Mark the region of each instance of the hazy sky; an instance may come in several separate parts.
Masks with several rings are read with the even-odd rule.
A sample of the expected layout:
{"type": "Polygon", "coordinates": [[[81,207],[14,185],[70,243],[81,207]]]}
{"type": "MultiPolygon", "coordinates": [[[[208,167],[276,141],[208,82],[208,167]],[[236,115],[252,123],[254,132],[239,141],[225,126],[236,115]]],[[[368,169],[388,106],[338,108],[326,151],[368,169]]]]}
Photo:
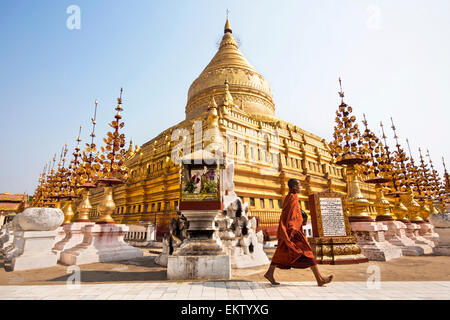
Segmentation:
{"type": "Polygon", "coordinates": [[[0,13],[0,111],[1,154],[0,161],[0,192],[26,192],[32,194],[45,163],[67,142],[72,153],[79,126],[83,125],[82,137],[85,143],[90,133],[94,99],[99,99],[97,142],[105,135],[120,87],[124,86],[124,133],[136,144],[143,144],[165,129],[184,119],[188,88],[214,55],[223,33],[227,7],[231,10],[230,19],[234,35],[240,40],[242,53],[271,84],[277,116],[330,141],[333,130],[335,111],[339,103],[337,78],[342,77],[346,99],[360,121],[364,112],[372,129],[378,134],[380,120],[386,124],[388,134],[392,137],[389,121],[390,116],[394,117],[402,145],[409,138],[414,156],[418,158],[418,147],[429,148],[433,160],[442,176],[442,155],[450,168],[449,126],[450,114],[450,1],[356,1],[230,1],[42,1],[3,1],[0,13]],[[69,29],[66,22],[70,15],[66,11],[70,5],[78,5],[81,11],[80,29],[69,29]]]}

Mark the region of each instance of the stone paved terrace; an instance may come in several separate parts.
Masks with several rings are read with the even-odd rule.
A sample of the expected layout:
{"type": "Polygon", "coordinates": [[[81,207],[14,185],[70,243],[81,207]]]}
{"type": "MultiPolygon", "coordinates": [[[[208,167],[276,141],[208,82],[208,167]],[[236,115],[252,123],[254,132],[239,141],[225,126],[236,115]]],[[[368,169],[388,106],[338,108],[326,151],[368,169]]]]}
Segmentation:
{"type": "Polygon", "coordinates": [[[358,282],[334,282],[324,287],[318,287],[315,282],[285,282],[278,286],[272,286],[268,283],[243,281],[207,281],[203,282],[158,282],[146,283],[80,284],[78,288],[72,285],[16,285],[0,286],[0,300],[30,299],[47,300],[331,300],[437,300],[448,300],[450,296],[450,281],[389,281],[376,283],[358,282]],[[375,287],[379,283],[379,288],[375,287]]]}

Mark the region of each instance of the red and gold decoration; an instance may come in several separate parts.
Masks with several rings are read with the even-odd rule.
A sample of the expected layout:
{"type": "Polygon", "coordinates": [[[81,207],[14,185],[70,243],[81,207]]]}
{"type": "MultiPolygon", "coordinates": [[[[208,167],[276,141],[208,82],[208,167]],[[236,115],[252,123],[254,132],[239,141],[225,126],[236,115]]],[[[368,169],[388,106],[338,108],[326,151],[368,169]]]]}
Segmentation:
{"type": "Polygon", "coordinates": [[[364,118],[363,123],[365,127],[365,130],[362,136],[363,141],[362,145],[362,149],[365,153],[368,162],[362,164],[362,173],[366,183],[370,183],[375,185],[376,197],[374,204],[377,214],[376,221],[390,221],[394,220],[390,213],[390,205],[388,200],[384,197],[383,184],[390,182],[389,172],[392,170],[393,165],[387,161],[387,156],[382,141],[369,129],[365,114],[363,114],[364,118]]]}
{"type": "Polygon", "coordinates": [[[391,119],[392,126],[391,127],[394,133],[394,138],[396,141],[396,146],[397,150],[394,153],[394,171],[397,176],[395,183],[399,191],[401,192],[400,197],[403,203],[408,209],[408,220],[404,219],[403,218],[403,222],[417,222],[422,220],[418,213],[420,209],[420,206],[414,198],[413,190],[411,187],[412,181],[411,177],[411,173],[412,172],[408,171],[407,162],[409,159],[399,143],[395,125],[392,118],[391,119]]]}
{"type": "Polygon", "coordinates": [[[430,209],[430,214],[438,214],[439,212],[434,203],[439,201],[440,179],[439,175],[436,169],[434,168],[432,160],[428,148],[426,156],[428,157],[428,161],[430,165],[430,173],[428,177],[429,182],[430,198],[428,202],[428,205],[430,209]]]}
{"type": "Polygon", "coordinates": [[[31,205],[33,207],[43,207],[44,189],[44,184],[47,167],[47,164],[45,164],[43,171],[39,176],[38,181],[38,185],[33,195],[31,205]]]}
{"type": "Polygon", "coordinates": [[[412,194],[414,198],[419,205],[418,216],[411,219],[411,222],[418,223],[424,223],[425,221],[423,217],[427,215],[428,208],[425,203],[424,186],[422,186],[423,180],[419,166],[416,166],[414,159],[411,152],[409,141],[407,138],[406,140],[410,156],[409,161],[406,165],[407,169],[407,176],[410,187],[412,191],[412,194]]]}
{"type": "Polygon", "coordinates": [[[122,95],[123,89],[121,88],[120,93],[120,97],[117,99],[118,103],[115,109],[117,112],[114,117],[115,119],[109,125],[114,130],[107,133],[107,137],[103,139],[107,147],[101,147],[102,154],[100,156],[102,168],[98,173],[98,183],[104,184],[104,197],[98,206],[98,210],[101,216],[97,223],[108,223],[112,224],[115,223],[111,216],[114,212],[116,208],[113,197],[113,185],[123,184],[126,180],[128,176],[128,168],[124,165],[124,160],[126,152],[125,148],[125,135],[118,131],[124,127],[122,119],[121,111],[123,111],[122,104],[122,95]]]}
{"type": "Polygon", "coordinates": [[[389,184],[390,192],[386,195],[394,197],[394,205],[392,210],[397,220],[405,222],[409,222],[406,218],[408,210],[402,202],[400,196],[407,193],[400,191],[402,172],[397,170],[395,163],[390,151],[386,140],[387,136],[385,135],[383,123],[380,121],[380,126],[382,130],[382,136],[384,143],[384,147],[386,158],[385,165],[386,170],[385,175],[390,179],[388,183],[389,184]]]}
{"type": "Polygon", "coordinates": [[[339,95],[341,98],[341,103],[336,113],[335,125],[333,134],[334,140],[329,145],[332,152],[335,158],[335,164],[346,166],[347,194],[347,205],[349,212],[349,222],[369,221],[373,221],[368,212],[369,201],[363,197],[360,188],[359,183],[357,166],[367,161],[360,132],[356,122],[356,118],[352,113],[352,107],[347,105],[343,100],[344,94],[342,87],[341,79],[339,79],[340,89],[339,95]]]}
{"type": "Polygon", "coordinates": [[[419,174],[420,178],[419,183],[419,192],[420,200],[419,202],[421,206],[421,216],[424,221],[428,222],[429,215],[438,213],[434,205],[433,200],[435,194],[432,189],[433,189],[433,185],[431,168],[429,168],[427,163],[425,163],[422,153],[421,149],[419,148],[420,163],[419,174]]]}
{"type": "Polygon", "coordinates": [[[92,206],[90,202],[90,190],[96,187],[97,180],[100,167],[101,160],[99,157],[94,141],[95,135],[96,117],[98,102],[99,101],[95,100],[95,104],[94,117],[90,119],[92,122],[91,143],[86,143],[86,147],[82,154],[81,158],[83,162],[82,166],[80,168],[81,179],[81,183],[80,188],[82,188],[82,200],[77,209],[78,215],[76,222],[89,222],[89,215],[92,209],[92,206]]]}
{"type": "Polygon", "coordinates": [[[74,153],[73,154],[74,158],[69,164],[65,177],[65,182],[62,197],[65,201],[65,205],[63,208],[65,218],[63,224],[64,225],[70,223],[74,220],[75,213],[73,209],[73,199],[80,197],[77,194],[77,189],[79,188],[81,175],[79,171],[80,161],[79,162],[80,153],[80,149],[79,144],[81,141],[81,125],[80,127],[79,134],[76,140],[77,142],[74,153]]]}
{"type": "Polygon", "coordinates": [[[440,211],[441,213],[448,212],[448,208],[450,204],[450,177],[447,171],[445,163],[443,156],[442,159],[444,170],[444,174],[442,183],[439,187],[438,196],[439,194],[439,205],[440,211]]]}
{"type": "MultiPolygon", "coordinates": [[[[58,193],[58,187],[57,174],[56,176],[57,171],[54,170],[54,167],[56,159],[56,153],[53,158],[53,162],[52,167],[50,174],[50,176],[47,180],[47,181],[49,188],[49,192],[50,196],[48,196],[52,199],[53,203],[53,206],[60,209],[60,203],[58,193]]],[[[62,153],[60,157],[61,159],[62,157],[62,153]]]]}

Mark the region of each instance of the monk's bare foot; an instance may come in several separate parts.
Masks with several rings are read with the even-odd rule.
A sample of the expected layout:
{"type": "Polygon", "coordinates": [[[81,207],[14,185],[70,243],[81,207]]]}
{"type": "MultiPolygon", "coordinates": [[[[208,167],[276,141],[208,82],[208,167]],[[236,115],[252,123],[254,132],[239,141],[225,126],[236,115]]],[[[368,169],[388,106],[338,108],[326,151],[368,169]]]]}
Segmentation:
{"type": "Polygon", "coordinates": [[[272,276],[274,275],[268,275],[267,273],[263,276],[273,285],[279,285],[280,283],[275,281],[274,277],[272,276]]]}
{"type": "Polygon", "coordinates": [[[323,280],[318,281],[318,286],[320,286],[320,287],[331,282],[333,280],[334,276],[335,275],[331,275],[327,277],[322,279],[323,280]]]}

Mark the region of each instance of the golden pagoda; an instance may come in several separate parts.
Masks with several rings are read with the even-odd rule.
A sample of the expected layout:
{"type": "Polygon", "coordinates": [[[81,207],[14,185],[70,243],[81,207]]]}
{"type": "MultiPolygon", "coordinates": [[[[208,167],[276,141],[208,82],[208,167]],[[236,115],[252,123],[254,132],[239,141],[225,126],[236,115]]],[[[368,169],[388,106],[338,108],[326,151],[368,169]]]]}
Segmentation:
{"type": "MultiPolygon", "coordinates": [[[[260,226],[277,225],[282,206],[282,201],[288,191],[287,182],[290,178],[297,178],[301,184],[300,203],[302,209],[309,213],[308,195],[329,188],[345,194],[347,187],[342,167],[332,163],[333,156],[326,140],[295,125],[276,117],[275,105],[269,83],[249,62],[242,53],[233,35],[230,22],[227,17],[222,40],[217,52],[207,66],[193,82],[189,89],[185,111],[186,119],[165,130],[141,146],[130,146],[126,154],[125,164],[129,169],[129,175],[125,184],[114,187],[114,200],[116,204],[116,212],[112,216],[115,221],[120,223],[157,222],[161,225],[167,225],[171,218],[176,216],[180,195],[180,167],[173,157],[178,155],[178,147],[185,144],[192,152],[204,147],[202,139],[203,135],[208,129],[208,110],[212,105],[217,109],[218,127],[223,137],[223,151],[226,159],[234,161],[234,181],[236,194],[249,203],[251,215],[259,217],[260,226]]],[[[98,218],[97,207],[103,196],[102,188],[92,189],[91,201],[93,208],[90,218],[93,222],[98,218]]],[[[366,184],[361,184],[362,192],[367,200],[375,200],[374,188],[366,184]]],[[[376,214],[374,208],[370,205],[369,210],[372,217],[376,214]]]]}

